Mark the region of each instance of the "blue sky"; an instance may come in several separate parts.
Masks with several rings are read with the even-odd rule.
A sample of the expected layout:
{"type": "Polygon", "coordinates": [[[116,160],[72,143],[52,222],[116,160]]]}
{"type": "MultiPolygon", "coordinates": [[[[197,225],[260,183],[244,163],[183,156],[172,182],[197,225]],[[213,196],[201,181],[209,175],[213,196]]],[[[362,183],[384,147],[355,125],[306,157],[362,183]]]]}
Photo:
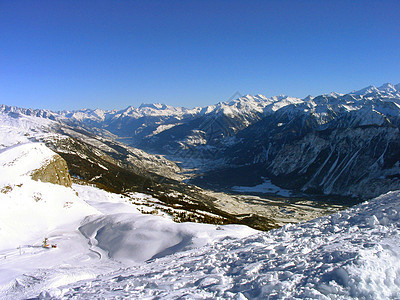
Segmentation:
{"type": "Polygon", "coordinates": [[[141,103],[158,102],[185,107],[204,106],[226,100],[237,91],[242,94],[263,94],[267,96],[282,94],[299,97],[331,92],[347,92],[370,85],[380,85],[386,82],[400,83],[400,1],[330,1],[326,0],[272,1],[85,1],[76,0],[56,1],[12,1],[0,0],[0,103],[17,106],[57,110],[86,108],[121,109],[130,105],[138,107],[141,103]]]}

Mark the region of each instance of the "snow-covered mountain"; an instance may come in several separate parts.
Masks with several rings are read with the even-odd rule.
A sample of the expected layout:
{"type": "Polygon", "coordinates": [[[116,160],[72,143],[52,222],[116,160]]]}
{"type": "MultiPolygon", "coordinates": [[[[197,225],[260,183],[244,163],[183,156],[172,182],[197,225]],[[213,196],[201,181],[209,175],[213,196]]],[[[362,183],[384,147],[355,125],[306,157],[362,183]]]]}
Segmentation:
{"type": "MultiPolygon", "coordinates": [[[[245,176],[247,170],[270,178],[274,183],[287,188],[328,194],[349,195],[364,198],[370,198],[400,187],[400,137],[399,133],[400,117],[400,93],[390,83],[378,88],[370,88],[344,95],[322,95],[297,104],[287,106],[266,117],[237,134],[235,142],[224,150],[221,156],[227,160],[226,165],[235,167],[220,173],[222,177],[229,171],[231,178],[245,176]]],[[[214,179],[219,181],[218,174],[214,172],[214,179]]],[[[204,180],[212,181],[210,177],[204,180]]]]}
{"type": "MultiPolygon", "coordinates": [[[[332,195],[344,195],[364,198],[370,198],[400,187],[400,171],[399,167],[400,145],[399,133],[400,119],[400,86],[387,83],[379,87],[372,86],[346,94],[333,93],[301,99],[286,96],[266,97],[262,95],[246,96],[202,108],[177,108],[162,104],[144,104],[137,108],[131,107],[118,111],[89,110],[54,112],[0,106],[0,111],[53,119],[74,128],[78,127],[98,136],[131,145],[151,153],[161,154],[187,168],[196,168],[198,177],[191,182],[206,187],[228,189],[234,186],[256,185],[262,183],[262,177],[269,178],[275,185],[299,191],[332,195]]],[[[154,164],[156,173],[159,164],[154,164]]]]}
{"type": "Polygon", "coordinates": [[[13,164],[23,171],[17,174],[0,173],[0,184],[8,187],[0,193],[0,298],[5,299],[59,299],[162,298],[169,299],[186,298],[207,299],[212,298],[235,299],[271,298],[344,299],[395,299],[400,297],[400,247],[400,192],[392,192],[336,214],[295,225],[291,224],[277,230],[266,232],[258,232],[245,226],[231,225],[221,226],[191,223],[174,223],[168,215],[158,216],[139,213],[142,208],[131,199],[145,199],[145,194],[135,194],[130,197],[110,193],[92,186],[74,184],[70,187],[34,181],[29,174],[41,165],[30,161],[29,155],[35,155],[42,164],[57,156],[42,144],[30,143],[3,151],[0,155],[0,165],[13,173],[13,164]],[[44,238],[57,248],[43,248],[44,238]]]}
{"type": "Polygon", "coordinates": [[[149,195],[153,200],[138,201],[152,210],[171,214],[177,222],[193,221],[216,224],[246,224],[258,229],[264,230],[278,227],[287,223],[302,221],[337,211],[342,206],[332,205],[326,205],[321,208],[320,204],[310,201],[307,206],[290,203],[278,199],[273,201],[259,198],[250,204],[246,196],[230,195],[204,190],[196,186],[182,182],[189,177],[185,171],[172,162],[159,155],[152,155],[116,141],[111,134],[99,129],[94,130],[90,133],[82,127],[67,125],[64,121],[47,119],[40,116],[23,114],[27,110],[4,106],[4,110],[0,114],[0,151],[20,145],[40,142],[58,154],[51,165],[35,175],[38,179],[51,178],[53,183],[62,183],[65,176],[71,176],[73,181],[97,186],[108,191],[120,193],[128,196],[132,193],[141,193],[149,195]],[[59,163],[58,157],[65,161],[64,165],[59,163]]]}
{"type": "Polygon", "coordinates": [[[105,129],[120,138],[126,143],[148,150],[165,154],[173,154],[178,151],[207,144],[207,146],[216,145],[225,138],[235,135],[239,131],[259,120],[268,112],[273,112],[287,105],[302,102],[298,98],[279,96],[268,98],[262,95],[247,95],[238,99],[227,102],[223,102],[205,107],[197,107],[190,109],[179,107],[174,107],[163,104],[143,104],[137,108],[131,106],[125,109],[106,111],[98,109],[86,109],[75,111],[64,111],[56,113],[44,110],[21,109],[4,105],[0,106],[0,111],[7,112],[18,112],[23,114],[55,119],[74,125],[82,126],[89,130],[96,128],[105,129]]]}
{"type": "Polygon", "coordinates": [[[251,298],[366,299],[400,299],[400,191],[393,191],[344,211],[323,217],[318,216],[337,211],[339,207],[326,208],[323,204],[301,199],[292,203],[285,198],[292,191],[279,189],[273,182],[290,189],[367,196],[399,188],[399,86],[387,84],[377,88],[371,87],[347,94],[334,93],[303,99],[285,97],[246,96],[230,102],[193,110],[174,108],[157,104],[128,109],[113,121],[115,126],[147,120],[154,120],[152,135],[130,135],[159,149],[188,161],[210,160],[213,171],[196,179],[232,187],[237,191],[268,190],[281,195],[271,200],[249,195],[230,195],[208,191],[183,182],[188,177],[176,164],[159,155],[152,155],[117,141],[124,136],[106,125],[118,111],[85,111],[68,113],[0,106],[0,298],[4,299],[183,298],[200,298],[247,299],[251,298]],[[240,225],[221,225],[229,223],[251,224],[255,228],[269,229],[287,224],[283,228],[262,232],[240,225]],[[320,217],[297,225],[288,223],[320,217]],[[220,225],[191,223],[186,221],[216,223],[220,225]]]}

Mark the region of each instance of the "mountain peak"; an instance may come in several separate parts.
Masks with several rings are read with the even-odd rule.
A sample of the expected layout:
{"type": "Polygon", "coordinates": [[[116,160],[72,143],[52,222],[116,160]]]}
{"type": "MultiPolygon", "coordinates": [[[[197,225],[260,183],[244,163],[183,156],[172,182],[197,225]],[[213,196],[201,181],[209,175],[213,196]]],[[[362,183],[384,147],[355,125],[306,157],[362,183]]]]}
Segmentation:
{"type": "Polygon", "coordinates": [[[343,96],[343,94],[335,92],[331,92],[331,93],[324,94],[324,96],[337,98],[343,96]]]}
{"type": "Polygon", "coordinates": [[[159,109],[166,109],[167,107],[167,105],[159,103],[142,103],[139,107],[139,109],[148,108],[161,110],[159,109]]]}
{"type": "Polygon", "coordinates": [[[394,85],[393,85],[390,83],[386,83],[384,84],[378,88],[380,91],[393,92],[397,92],[397,90],[394,85]]]}
{"type": "Polygon", "coordinates": [[[290,98],[287,96],[282,94],[280,95],[274,96],[271,98],[275,101],[280,101],[286,98],[290,98]]]}
{"type": "Polygon", "coordinates": [[[368,86],[360,90],[351,92],[351,94],[359,95],[363,95],[373,93],[379,92],[379,91],[375,86],[371,85],[369,86],[368,86]]]}
{"type": "Polygon", "coordinates": [[[377,88],[376,86],[372,86],[372,85],[369,86],[360,90],[351,92],[350,94],[360,95],[364,95],[374,93],[396,93],[400,91],[400,84],[394,85],[390,83],[385,83],[377,88]]]}
{"type": "Polygon", "coordinates": [[[306,102],[311,100],[315,98],[314,96],[310,95],[306,96],[303,100],[304,101],[306,101],[306,102]]]}

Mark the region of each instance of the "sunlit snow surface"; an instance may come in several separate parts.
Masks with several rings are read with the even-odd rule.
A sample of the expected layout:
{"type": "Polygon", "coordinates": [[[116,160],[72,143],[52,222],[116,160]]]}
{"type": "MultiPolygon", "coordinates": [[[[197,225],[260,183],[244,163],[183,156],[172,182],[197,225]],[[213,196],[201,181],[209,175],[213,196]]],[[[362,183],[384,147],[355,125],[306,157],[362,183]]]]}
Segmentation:
{"type": "Polygon", "coordinates": [[[210,245],[177,252],[159,259],[155,259],[139,265],[91,280],[84,281],[54,290],[49,293],[43,292],[42,296],[62,296],[66,298],[111,298],[115,297],[142,298],[160,297],[165,298],[258,298],[330,298],[346,299],[350,297],[369,299],[400,298],[400,279],[399,192],[392,192],[374,200],[361,204],[347,211],[298,225],[289,225],[277,230],[266,233],[260,233],[244,238],[228,238],[210,245]]]}
{"type": "Polygon", "coordinates": [[[277,230],[265,233],[252,231],[243,226],[217,226],[189,223],[177,224],[163,217],[139,214],[118,195],[107,193],[94,188],[74,185],[80,199],[97,208],[102,215],[87,217],[78,224],[65,225],[50,232],[50,240],[58,243],[58,248],[53,250],[39,248],[40,243],[24,245],[20,256],[18,249],[7,250],[8,257],[0,261],[2,276],[8,276],[11,282],[4,284],[0,294],[0,298],[13,299],[36,297],[43,298],[110,299],[120,297],[142,299],[158,297],[165,298],[230,298],[234,299],[257,298],[315,298],[322,299],[331,297],[341,299],[355,298],[376,299],[400,298],[400,240],[399,231],[400,192],[393,192],[340,213],[298,225],[289,225],[277,230]]]}
{"type": "Polygon", "coordinates": [[[271,180],[264,180],[264,182],[258,185],[250,187],[244,186],[236,186],[232,187],[232,190],[236,192],[247,193],[269,193],[278,195],[286,197],[290,197],[291,196],[291,192],[289,190],[283,189],[273,184],[272,184],[271,180]]]}

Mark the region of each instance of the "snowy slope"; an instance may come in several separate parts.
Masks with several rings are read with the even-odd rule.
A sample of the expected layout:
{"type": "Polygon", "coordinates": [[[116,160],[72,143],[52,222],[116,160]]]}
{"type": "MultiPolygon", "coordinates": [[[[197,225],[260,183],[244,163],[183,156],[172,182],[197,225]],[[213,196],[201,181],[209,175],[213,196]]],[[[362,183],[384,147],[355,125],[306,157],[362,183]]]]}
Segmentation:
{"type": "MultiPolygon", "coordinates": [[[[32,110],[0,105],[0,149],[11,146],[31,142],[43,142],[48,145],[52,145],[52,149],[60,153],[69,153],[84,156],[84,154],[78,153],[78,149],[69,149],[72,143],[71,138],[79,141],[88,146],[92,149],[93,154],[104,158],[109,155],[109,161],[113,157],[118,157],[120,161],[115,161],[116,164],[124,163],[141,169],[142,172],[149,171],[169,177],[182,179],[182,176],[178,175],[180,168],[174,163],[159,155],[151,155],[139,149],[133,148],[117,142],[111,139],[102,137],[101,133],[97,134],[91,134],[78,126],[69,126],[62,122],[46,118],[46,114],[39,110],[35,113],[28,113],[32,110]]],[[[58,115],[58,118],[63,119],[62,115],[58,115]]]]}
{"type": "MultiPolygon", "coordinates": [[[[3,149],[0,155],[0,299],[22,299],[34,296],[43,290],[52,289],[78,280],[91,278],[129,266],[143,263],[147,260],[206,245],[230,236],[239,237],[247,236],[257,231],[244,226],[223,226],[224,230],[218,230],[216,226],[202,224],[176,223],[172,221],[172,217],[147,214],[143,215],[139,211],[140,205],[134,205],[130,197],[109,193],[91,186],[74,185],[70,188],[53,184],[34,181],[30,177],[31,173],[57,155],[41,143],[27,143],[3,149]],[[56,244],[57,248],[45,249],[41,245],[46,236],[51,244],[56,244]]],[[[149,196],[132,193],[135,200],[149,196]]]]}
{"type": "Polygon", "coordinates": [[[0,184],[9,181],[13,178],[19,178],[19,176],[28,175],[34,171],[45,165],[50,161],[57,155],[43,144],[39,143],[27,143],[25,144],[20,144],[1,150],[0,155],[0,167],[1,171],[0,180],[0,184]]]}
{"type": "Polygon", "coordinates": [[[38,157],[38,161],[44,161],[55,154],[40,144],[30,143],[7,149],[0,154],[1,166],[11,168],[6,163],[11,159],[14,166],[23,172],[1,177],[2,192],[0,196],[0,297],[4,299],[21,299],[35,297],[94,299],[92,298],[177,298],[181,297],[242,299],[249,298],[345,298],[383,299],[400,297],[400,192],[392,192],[343,212],[298,225],[288,225],[280,229],[265,233],[258,232],[243,226],[218,226],[190,223],[176,224],[166,217],[140,214],[128,197],[105,192],[93,187],[76,185],[71,188],[33,181],[29,177],[29,161],[21,159],[29,152],[38,157]],[[44,236],[57,245],[57,249],[45,249],[40,246],[44,236]]]}
{"type": "Polygon", "coordinates": [[[288,225],[280,229],[243,238],[232,237],[206,246],[175,253],[140,265],[99,277],[94,280],[87,280],[74,284],[42,292],[41,296],[88,299],[95,298],[133,298],[138,299],[161,298],[166,299],[187,298],[208,299],[212,298],[227,299],[291,299],[296,298],[319,299],[399,299],[400,292],[400,192],[392,192],[343,212],[298,225],[288,225]]]}
{"type": "MultiPolygon", "coordinates": [[[[92,278],[134,265],[143,265],[145,261],[214,243],[228,237],[243,237],[257,232],[245,226],[231,225],[218,227],[213,225],[190,223],[174,223],[172,219],[160,216],[143,215],[130,203],[128,198],[105,192],[93,187],[74,185],[70,192],[79,193],[74,202],[83,201],[90,205],[93,211],[82,211],[79,221],[72,222],[71,216],[67,212],[63,215],[57,215],[58,225],[41,230],[42,235],[34,235],[24,238],[19,235],[19,241],[9,241],[9,246],[0,250],[0,299],[21,299],[35,296],[45,290],[52,290],[58,293],[57,287],[83,279],[92,278]],[[44,249],[40,247],[42,241],[45,236],[49,238],[50,242],[58,244],[56,249],[44,249]]],[[[34,219],[13,214],[22,228],[29,228],[35,225],[34,219]]],[[[65,193],[65,189],[58,189],[53,187],[51,198],[61,198],[59,193],[65,193]]],[[[47,213],[52,214],[56,211],[48,206],[47,213]]],[[[50,195],[43,194],[45,201],[49,201],[50,195]]],[[[31,212],[38,208],[31,207],[31,212]]]]}
{"type": "Polygon", "coordinates": [[[98,213],[96,209],[94,209],[81,200],[72,189],[61,186],[48,183],[38,182],[31,179],[30,175],[36,170],[45,165],[57,155],[41,143],[28,143],[7,148],[0,151],[0,250],[27,242],[32,239],[43,238],[46,232],[63,224],[79,220],[86,215],[98,213]]]}
{"type": "Polygon", "coordinates": [[[9,111],[5,110],[6,106],[0,106],[0,149],[17,144],[29,142],[31,138],[39,139],[44,136],[51,136],[51,130],[58,122],[45,118],[26,115],[20,111],[15,112],[17,108],[8,107],[9,111]]]}

